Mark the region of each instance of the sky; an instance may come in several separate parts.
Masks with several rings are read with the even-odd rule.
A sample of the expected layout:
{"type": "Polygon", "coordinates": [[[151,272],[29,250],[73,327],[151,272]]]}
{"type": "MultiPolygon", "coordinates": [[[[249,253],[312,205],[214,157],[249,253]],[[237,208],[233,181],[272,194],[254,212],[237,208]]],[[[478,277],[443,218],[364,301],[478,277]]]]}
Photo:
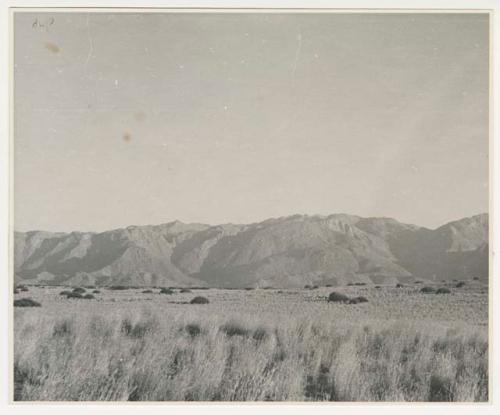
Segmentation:
{"type": "Polygon", "coordinates": [[[488,88],[489,31],[488,14],[211,13],[107,13],[17,12],[14,18],[14,222],[15,230],[100,231],[133,225],[158,224],[175,220],[213,224],[253,222],[286,215],[347,213],[365,217],[380,216],[433,228],[452,220],[488,211],[488,88]]]}

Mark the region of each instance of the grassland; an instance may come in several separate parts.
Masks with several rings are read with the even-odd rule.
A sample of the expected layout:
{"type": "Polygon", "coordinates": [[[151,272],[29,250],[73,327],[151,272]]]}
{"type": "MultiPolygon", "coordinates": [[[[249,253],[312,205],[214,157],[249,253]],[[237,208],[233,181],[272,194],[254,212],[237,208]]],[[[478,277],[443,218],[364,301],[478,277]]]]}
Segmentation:
{"type": "Polygon", "coordinates": [[[100,288],[94,299],[70,299],[59,295],[62,287],[30,288],[15,295],[16,299],[30,297],[43,305],[36,308],[15,308],[14,351],[15,400],[57,400],[246,401],[488,401],[487,287],[476,281],[471,281],[461,288],[448,284],[452,294],[421,294],[421,285],[409,285],[401,288],[362,286],[292,290],[194,290],[184,293],[174,288],[174,294],[142,293],[143,289],[115,290],[100,288]],[[327,303],[326,298],[333,289],[351,297],[364,296],[370,301],[360,304],[327,303]],[[193,305],[188,302],[197,294],[209,298],[210,304],[193,305]]]}

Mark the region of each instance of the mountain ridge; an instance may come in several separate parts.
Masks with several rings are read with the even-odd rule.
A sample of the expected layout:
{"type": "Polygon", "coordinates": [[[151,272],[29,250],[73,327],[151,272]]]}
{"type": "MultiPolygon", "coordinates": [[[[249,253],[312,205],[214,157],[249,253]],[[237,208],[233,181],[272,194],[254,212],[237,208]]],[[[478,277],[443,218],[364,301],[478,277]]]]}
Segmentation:
{"type": "Polygon", "coordinates": [[[262,286],[295,287],[311,284],[343,285],[350,282],[389,283],[414,279],[461,279],[473,276],[486,280],[488,276],[488,214],[484,213],[446,223],[434,230],[400,222],[392,218],[364,217],[345,214],[317,215],[295,215],[269,219],[251,224],[230,224],[212,225],[174,221],[158,225],[130,226],[102,232],[51,232],[43,231],[15,232],[14,257],[16,280],[42,284],[79,284],[153,286],[167,285],[177,286],[258,287],[262,286]]]}

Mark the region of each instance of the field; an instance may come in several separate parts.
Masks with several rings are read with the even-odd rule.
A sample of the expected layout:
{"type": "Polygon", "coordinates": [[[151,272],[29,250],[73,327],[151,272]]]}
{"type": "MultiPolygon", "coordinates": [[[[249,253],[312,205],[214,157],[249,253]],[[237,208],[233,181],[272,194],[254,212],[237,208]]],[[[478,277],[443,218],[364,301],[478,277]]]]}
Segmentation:
{"type": "Polygon", "coordinates": [[[408,284],[401,288],[390,286],[356,286],[308,289],[257,289],[253,290],[197,289],[184,293],[175,288],[173,294],[145,293],[140,289],[112,290],[101,286],[93,299],[69,299],[59,294],[65,287],[31,287],[15,295],[15,299],[30,298],[40,303],[42,307],[15,307],[14,332],[14,354],[15,400],[92,401],[96,400],[199,401],[488,401],[488,302],[487,285],[471,280],[458,289],[455,283],[435,285],[449,287],[451,294],[420,293],[423,284],[408,284]],[[351,297],[364,296],[369,302],[357,304],[327,302],[327,297],[333,290],[351,297]],[[209,304],[189,304],[194,296],[207,297],[209,304]]]}

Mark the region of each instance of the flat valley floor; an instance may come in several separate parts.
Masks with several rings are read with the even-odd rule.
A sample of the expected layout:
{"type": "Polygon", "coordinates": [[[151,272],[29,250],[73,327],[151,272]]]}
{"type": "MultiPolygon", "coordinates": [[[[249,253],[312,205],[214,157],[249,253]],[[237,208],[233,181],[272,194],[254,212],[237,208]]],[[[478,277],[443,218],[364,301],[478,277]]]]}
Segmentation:
{"type": "Polygon", "coordinates": [[[467,280],[463,286],[456,281],[445,283],[409,283],[398,289],[393,285],[372,286],[322,287],[310,289],[186,289],[172,288],[173,294],[160,294],[160,288],[111,289],[104,287],[88,287],[84,289],[95,299],[68,298],[60,292],[74,287],[29,287],[14,295],[15,300],[30,298],[40,303],[42,307],[14,307],[14,399],[26,401],[325,401],[488,401],[488,286],[481,281],[467,280]],[[333,291],[353,297],[366,297],[367,302],[355,304],[328,302],[328,296],[333,291]],[[449,289],[449,294],[422,293],[423,286],[449,289]],[[195,296],[208,298],[209,304],[190,304],[195,296]]]}

